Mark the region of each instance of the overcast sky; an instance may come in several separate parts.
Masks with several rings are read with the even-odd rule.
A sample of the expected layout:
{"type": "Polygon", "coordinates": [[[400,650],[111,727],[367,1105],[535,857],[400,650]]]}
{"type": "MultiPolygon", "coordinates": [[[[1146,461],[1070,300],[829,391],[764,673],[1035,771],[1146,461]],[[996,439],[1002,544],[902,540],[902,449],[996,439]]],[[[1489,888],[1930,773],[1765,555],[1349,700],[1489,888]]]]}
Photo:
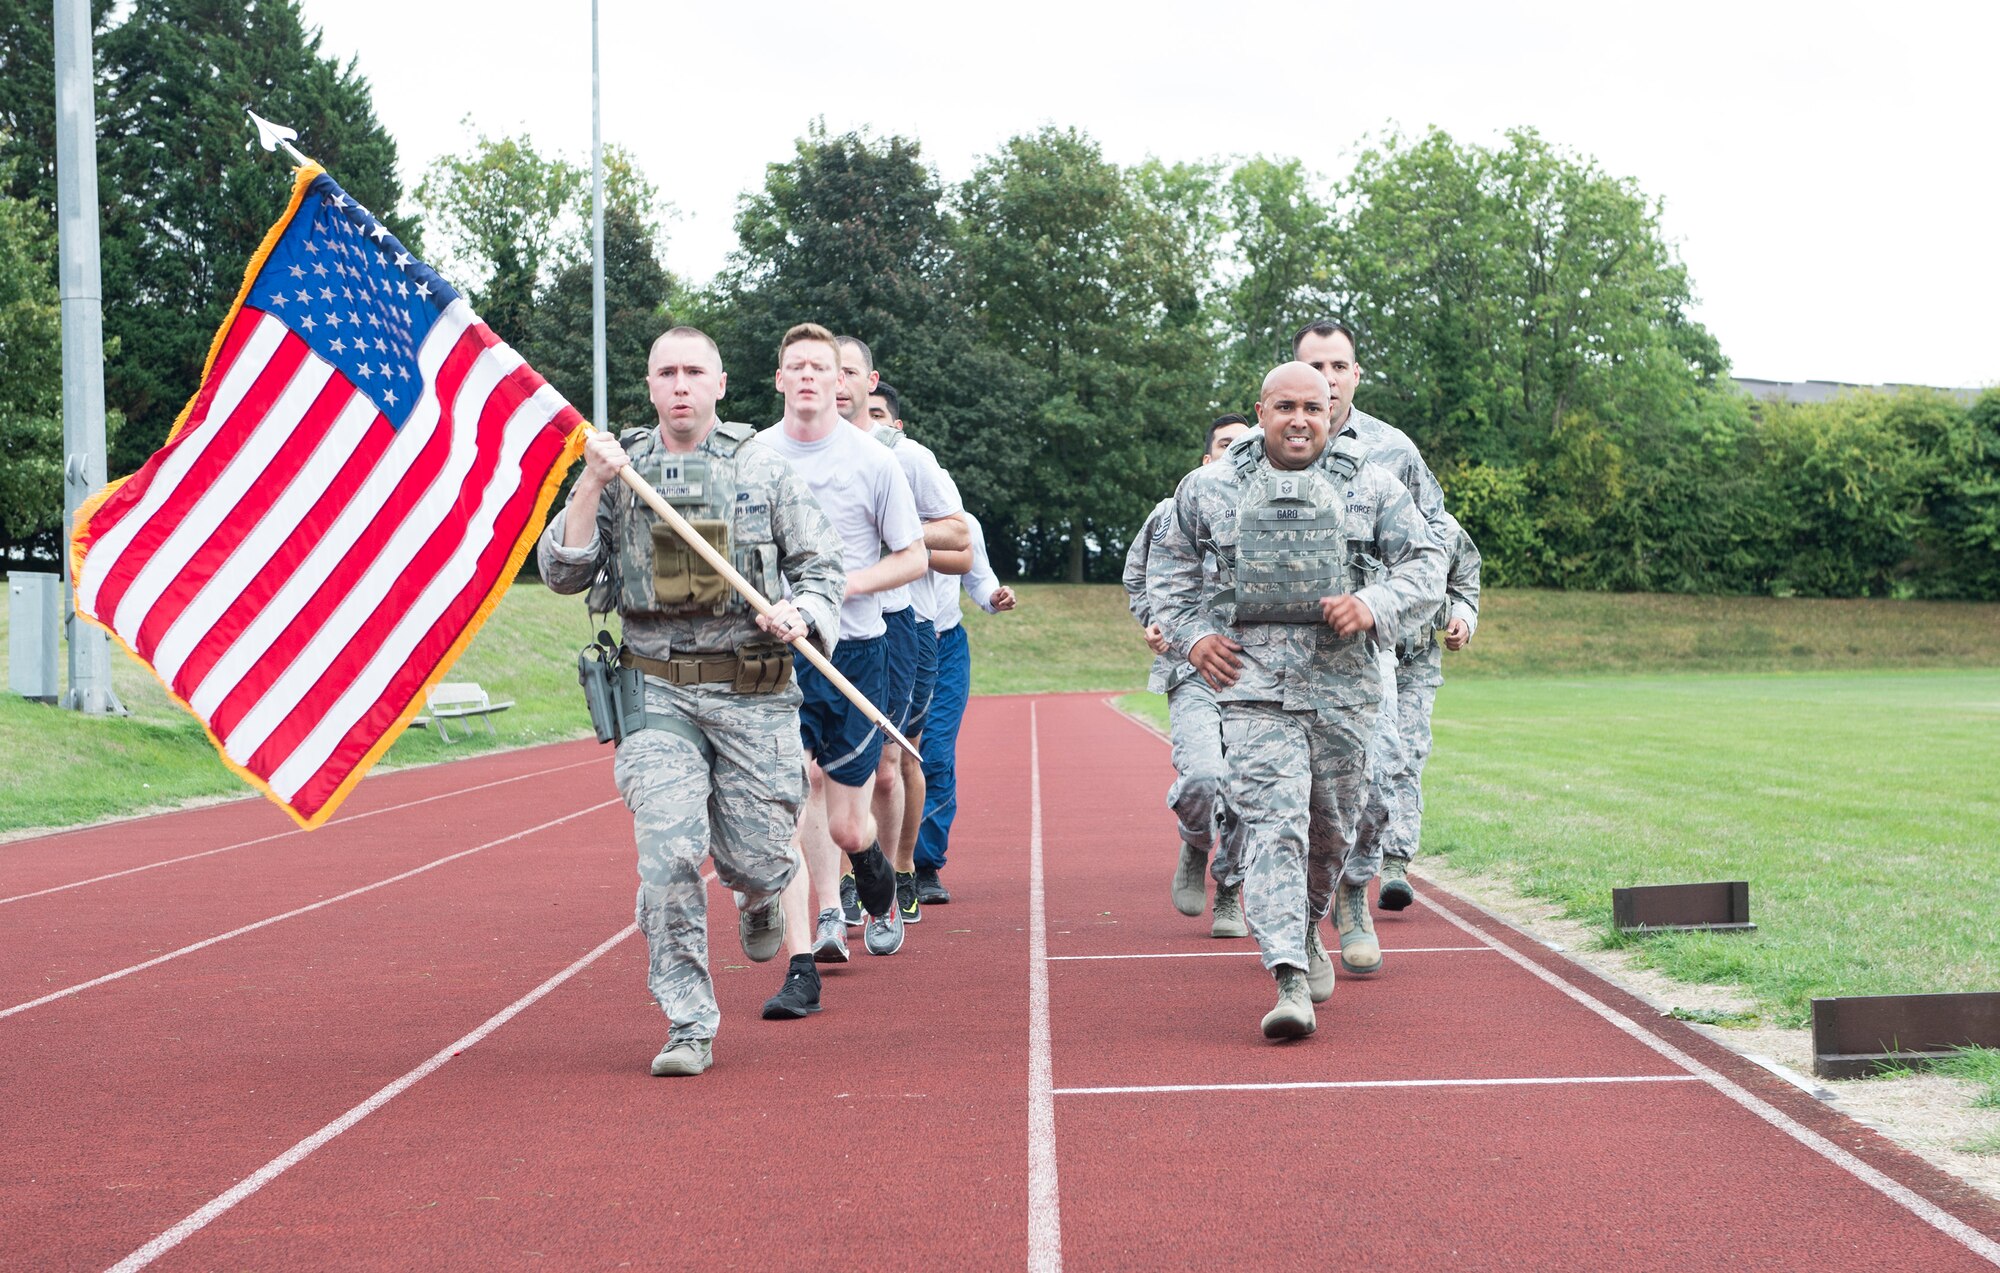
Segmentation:
{"type": "MultiPolygon", "coordinates": [[[[1664,228],[1690,268],[1705,321],[1742,376],[1970,386],[2000,382],[2000,184],[1992,55],[2000,43],[2000,5],[1965,3],[1602,4],[1596,3],[1273,4],[1256,0],[1128,5],[1016,0],[1008,5],[602,2],[604,140],[629,148],[680,214],[670,225],[669,269],[702,282],[732,248],[734,204],[820,115],[834,133],[862,127],[914,136],[948,183],[1010,136],[1049,123],[1082,127],[1117,161],[1293,154],[1328,176],[1343,176],[1371,133],[1439,125],[1461,140],[1492,144],[1508,126],[1529,125],[1665,200],[1664,228]]],[[[590,139],[590,0],[303,0],[331,55],[357,58],[412,186],[427,163],[470,138],[462,118],[492,136],[527,130],[541,147],[587,161],[590,139]]]]}

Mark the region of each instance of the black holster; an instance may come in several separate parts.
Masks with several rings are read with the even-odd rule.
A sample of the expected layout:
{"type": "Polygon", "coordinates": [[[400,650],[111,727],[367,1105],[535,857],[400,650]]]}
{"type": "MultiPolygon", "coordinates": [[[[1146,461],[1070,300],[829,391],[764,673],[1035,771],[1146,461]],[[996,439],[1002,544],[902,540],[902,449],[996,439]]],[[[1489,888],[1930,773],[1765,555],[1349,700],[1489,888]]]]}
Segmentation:
{"type": "Polygon", "coordinates": [[[600,631],[596,642],[583,648],[578,657],[579,678],[597,741],[601,743],[620,743],[628,731],[621,683],[625,670],[617,665],[618,648],[607,631],[600,631]]]}

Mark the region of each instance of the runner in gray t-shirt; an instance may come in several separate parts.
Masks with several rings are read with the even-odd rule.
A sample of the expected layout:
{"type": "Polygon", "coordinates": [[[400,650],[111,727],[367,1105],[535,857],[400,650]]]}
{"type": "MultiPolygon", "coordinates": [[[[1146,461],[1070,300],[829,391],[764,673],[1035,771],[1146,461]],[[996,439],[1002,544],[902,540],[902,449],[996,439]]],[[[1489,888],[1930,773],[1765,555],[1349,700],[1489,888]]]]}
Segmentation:
{"type": "MultiPolygon", "coordinates": [[[[840,419],[834,402],[840,379],[835,339],[822,326],[803,324],[786,333],[775,382],[786,403],[783,420],[756,436],[789,462],[808,485],[842,542],[847,578],[833,665],[878,706],[885,696],[886,660],[880,593],[923,576],[927,560],[914,501],[900,468],[885,450],[840,419]]],[[[817,670],[800,660],[796,670],[801,691],[800,728],[805,750],[814,758],[809,770],[811,791],[797,829],[820,910],[811,953],[818,962],[846,962],[848,954],[839,894],[838,848],[854,868],[859,900],[871,915],[890,919],[899,946],[901,921],[896,913],[893,871],[880,846],[869,802],[884,740],[875,724],[837,692],[817,670]]],[[[784,903],[808,914],[807,886],[796,876],[784,903]]]]}

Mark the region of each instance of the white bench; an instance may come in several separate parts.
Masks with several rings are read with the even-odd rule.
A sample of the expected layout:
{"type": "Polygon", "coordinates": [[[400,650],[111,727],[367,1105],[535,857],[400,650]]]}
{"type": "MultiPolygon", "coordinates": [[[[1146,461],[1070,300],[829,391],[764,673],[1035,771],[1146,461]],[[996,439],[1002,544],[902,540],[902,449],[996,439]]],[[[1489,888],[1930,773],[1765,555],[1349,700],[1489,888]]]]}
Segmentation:
{"type": "MultiPolygon", "coordinates": [[[[514,705],[513,700],[492,701],[488,693],[476,683],[457,683],[445,682],[432,687],[426,694],[427,714],[414,717],[411,724],[418,727],[435,727],[441,740],[447,743],[454,741],[448,731],[447,721],[478,717],[484,719],[491,734],[497,737],[491,716],[514,705]]],[[[464,737],[470,737],[471,731],[467,725],[464,737]]]]}

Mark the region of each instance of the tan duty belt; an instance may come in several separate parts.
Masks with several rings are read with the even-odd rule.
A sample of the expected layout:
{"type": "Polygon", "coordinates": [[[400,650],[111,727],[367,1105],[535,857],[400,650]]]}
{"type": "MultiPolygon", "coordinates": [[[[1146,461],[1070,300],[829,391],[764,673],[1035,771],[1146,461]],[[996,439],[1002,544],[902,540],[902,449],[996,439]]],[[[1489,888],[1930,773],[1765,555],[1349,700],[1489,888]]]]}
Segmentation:
{"type": "Polygon", "coordinates": [[[730,682],[737,678],[741,664],[735,655],[693,655],[660,660],[647,657],[626,649],[620,652],[620,665],[638,668],[643,672],[677,686],[701,683],[730,682]]]}

